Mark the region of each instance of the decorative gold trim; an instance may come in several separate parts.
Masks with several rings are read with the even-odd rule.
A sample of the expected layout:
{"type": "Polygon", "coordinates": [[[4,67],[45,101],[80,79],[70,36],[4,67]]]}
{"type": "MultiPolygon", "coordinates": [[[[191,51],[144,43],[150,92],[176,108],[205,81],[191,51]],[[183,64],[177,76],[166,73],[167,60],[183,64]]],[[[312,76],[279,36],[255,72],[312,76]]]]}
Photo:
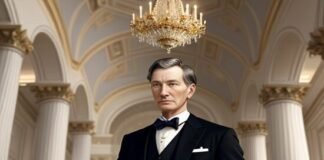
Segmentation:
{"type": "Polygon", "coordinates": [[[255,133],[267,135],[267,130],[266,123],[261,121],[252,121],[248,122],[239,122],[238,127],[239,131],[243,134],[255,133]]]}
{"type": "Polygon", "coordinates": [[[311,39],[308,43],[308,46],[307,51],[309,51],[310,55],[313,56],[320,55],[323,61],[324,59],[324,26],[317,28],[316,30],[310,33],[311,39]]]}
{"type": "Polygon", "coordinates": [[[32,52],[33,50],[33,46],[31,41],[28,37],[26,31],[27,30],[21,30],[21,26],[19,25],[12,25],[6,24],[8,25],[0,25],[0,45],[4,45],[16,48],[22,51],[23,53],[28,54],[32,52]]]}
{"type": "Polygon", "coordinates": [[[294,86],[284,85],[277,85],[275,86],[264,86],[259,97],[261,101],[264,105],[273,101],[282,99],[286,99],[293,100],[301,103],[309,87],[306,85],[298,85],[294,86]]]}
{"type": "Polygon", "coordinates": [[[65,100],[69,102],[71,102],[74,96],[71,89],[70,88],[70,84],[64,83],[60,84],[42,83],[36,83],[32,84],[28,84],[28,85],[31,89],[32,92],[34,92],[36,97],[41,101],[47,99],[60,98],[65,100]]]}
{"type": "Polygon", "coordinates": [[[81,133],[85,133],[94,134],[94,129],[95,127],[94,122],[90,121],[85,121],[87,122],[70,122],[69,125],[69,132],[75,134],[81,133]]]}

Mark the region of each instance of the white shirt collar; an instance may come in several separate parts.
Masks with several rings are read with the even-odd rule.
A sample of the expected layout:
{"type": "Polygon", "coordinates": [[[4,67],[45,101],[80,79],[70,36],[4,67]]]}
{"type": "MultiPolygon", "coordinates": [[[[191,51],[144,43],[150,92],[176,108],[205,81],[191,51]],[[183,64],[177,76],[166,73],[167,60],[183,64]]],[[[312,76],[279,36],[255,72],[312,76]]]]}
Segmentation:
{"type": "Polygon", "coordinates": [[[166,119],[166,118],[162,116],[158,117],[162,120],[170,120],[177,117],[179,118],[179,124],[181,124],[186,121],[187,121],[188,117],[189,119],[190,113],[186,110],[182,112],[177,115],[174,116],[168,119],[166,119]]]}

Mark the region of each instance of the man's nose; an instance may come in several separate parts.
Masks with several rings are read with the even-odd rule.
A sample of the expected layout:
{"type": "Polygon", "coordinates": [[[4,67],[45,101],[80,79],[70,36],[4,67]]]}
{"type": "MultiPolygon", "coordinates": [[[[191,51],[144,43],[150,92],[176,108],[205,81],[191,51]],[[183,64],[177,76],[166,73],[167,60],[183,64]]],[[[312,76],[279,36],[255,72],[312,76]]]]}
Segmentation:
{"type": "Polygon", "coordinates": [[[160,93],[160,95],[164,97],[167,96],[168,96],[168,87],[166,85],[162,85],[160,93]]]}

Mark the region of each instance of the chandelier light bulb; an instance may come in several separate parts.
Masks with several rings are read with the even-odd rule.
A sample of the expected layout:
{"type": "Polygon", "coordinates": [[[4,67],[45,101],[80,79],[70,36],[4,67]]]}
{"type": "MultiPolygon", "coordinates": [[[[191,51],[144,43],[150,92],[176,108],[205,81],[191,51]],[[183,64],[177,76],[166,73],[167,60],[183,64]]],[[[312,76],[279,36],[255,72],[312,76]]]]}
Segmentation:
{"type": "Polygon", "coordinates": [[[132,13],[132,23],[135,24],[135,13],[132,13]]]}
{"type": "Polygon", "coordinates": [[[140,18],[144,17],[142,15],[142,6],[139,6],[140,18]]]}
{"type": "Polygon", "coordinates": [[[194,20],[197,20],[197,5],[194,5],[194,10],[193,14],[194,16],[194,20]]]}
{"type": "Polygon", "coordinates": [[[150,1],[149,4],[149,14],[152,14],[152,1],[150,1]]]}
{"type": "Polygon", "coordinates": [[[186,10],[186,15],[189,16],[189,4],[186,4],[186,9],[185,12],[186,10]]]}

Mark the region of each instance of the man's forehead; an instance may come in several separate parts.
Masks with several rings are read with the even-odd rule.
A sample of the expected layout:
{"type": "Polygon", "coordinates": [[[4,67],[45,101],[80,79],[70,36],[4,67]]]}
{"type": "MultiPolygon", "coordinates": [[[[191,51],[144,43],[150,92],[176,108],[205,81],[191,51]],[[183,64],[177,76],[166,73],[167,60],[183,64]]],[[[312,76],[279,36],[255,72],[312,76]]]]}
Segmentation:
{"type": "Polygon", "coordinates": [[[169,79],[165,80],[164,78],[164,80],[158,79],[154,79],[150,82],[152,83],[156,83],[155,82],[159,83],[166,82],[168,83],[173,82],[179,82],[183,80],[181,79],[169,79]]]}
{"type": "Polygon", "coordinates": [[[153,72],[153,73],[158,72],[183,72],[182,68],[178,66],[171,66],[173,67],[165,68],[156,68],[153,72]]]}
{"type": "Polygon", "coordinates": [[[177,66],[173,67],[167,68],[166,69],[162,68],[159,68],[155,70],[154,71],[152,75],[152,76],[157,75],[161,75],[165,76],[166,75],[175,76],[177,75],[182,76],[183,74],[183,72],[181,68],[177,66]]]}
{"type": "Polygon", "coordinates": [[[155,70],[152,75],[152,81],[156,80],[160,81],[162,78],[164,82],[165,81],[178,81],[182,79],[183,77],[183,72],[181,68],[179,67],[173,67],[165,69],[160,69],[160,68],[155,70]]]}

